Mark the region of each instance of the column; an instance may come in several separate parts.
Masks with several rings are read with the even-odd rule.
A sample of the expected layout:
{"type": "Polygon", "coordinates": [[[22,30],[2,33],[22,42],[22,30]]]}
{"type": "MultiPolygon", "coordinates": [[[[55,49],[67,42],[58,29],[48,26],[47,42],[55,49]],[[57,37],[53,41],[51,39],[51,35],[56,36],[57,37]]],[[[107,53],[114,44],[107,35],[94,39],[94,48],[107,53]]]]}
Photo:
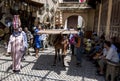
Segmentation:
{"type": "Polygon", "coordinates": [[[64,27],[65,31],[67,28],[68,20],[66,19],[64,27]]]}
{"type": "Polygon", "coordinates": [[[82,24],[83,20],[81,16],[78,16],[78,25],[76,26],[82,27],[82,24]]]}
{"type": "Polygon", "coordinates": [[[108,41],[110,38],[110,22],[112,9],[112,0],[109,0],[108,9],[108,13],[107,22],[105,35],[107,36],[105,36],[108,41]]]}
{"type": "Polygon", "coordinates": [[[100,35],[100,26],[101,16],[102,8],[102,4],[100,4],[99,11],[98,24],[97,34],[100,35]]]}

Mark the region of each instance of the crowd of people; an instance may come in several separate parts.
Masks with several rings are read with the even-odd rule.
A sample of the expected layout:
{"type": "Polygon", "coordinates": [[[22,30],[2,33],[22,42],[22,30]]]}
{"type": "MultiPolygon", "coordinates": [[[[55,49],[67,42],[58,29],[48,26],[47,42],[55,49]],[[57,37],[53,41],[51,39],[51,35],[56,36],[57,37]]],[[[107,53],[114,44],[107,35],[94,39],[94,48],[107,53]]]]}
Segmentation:
{"type": "Polygon", "coordinates": [[[107,67],[106,66],[108,61],[113,63],[117,63],[115,64],[119,63],[120,59],[119,55],[120,56],[119,48],[120,50],[119,43],[115,42],[112,37],[111,40],[105,40],[104,34],[102,35],[100,36],[102,37],[98,37],[96,33],[94,33],[92,39],[91,37],[91,41],[90,39],[86,40],[89,41],[89,44],[86,43],[86,47],[85,51],[86,50],[85,52],[87,52],[86,55],[87,53],[86,57],[87,56],[89,60],[90,60],[96,65],[97,69],[97,74],[101,76],[105,75],[106,69],[107,67]]]}
{"type": "Polygon", "coordinates": [[[75,35],[77,34],[71,34],[69,40],[70,40],[70,44],[72,53],[72,55],[76,55],[76,59],[77,61],[76,65],[80,65],[81,66],[82,59],[81,61],[81,59],[83,55],[87,57],[88,60],[93,62],[96,66],[97,70],[96,74],[101,76],[105,75],[105,72],[107,71],[105,71],[107,67],[106,66],[108,61],[113,63],[118,64],[120,61],[120,49],[119,45],[120,47],[119,43],[114,40],[114,38],[111,38],[111,40],[105,40],[105,37],[104,32],[100,37],[96,34],[98,33],[93,33],[91,38],[88,38],[88,39],[84,37],[83,33],[79,30],[79,34],[75,35]]]}
{"type": "MultiPolygon", "coordinates": [[[[72,56],[76,55],[76,65],[78,66],[82,66],[82,56],[84,55],[96,65],[98,70],[97,73],[100,75],[104,75],[104,70],[106,67],[107,61],[113,62],[114,63],[118,63],[120,58],[120,49],[113,40],[105,40],[104,34],[100,37],[97,36],[97,33],[93,33],[92,37],[88,39],[84,37],[84,32],[80,29],[82,28],[78,28],[78,34],[71,34],[68,36],[69,42],[71,53],[72,56]]],[[[12,66],[13,73],[14,72],[20,72],[21,66],[21,64],[20,64],[22,60],[25,60],[24,56],[27,54],[30,55],[29,48],[32,47],[33,47],[35,51],[35,55],[37,59],[39,56],[39,51],[41,47],[43,51],[47,46],[48,44],[47,37],[48,39],[48,35],[46,34],[40,34],[39,32],[40,30],[44,30],[41,26],[41,25],[36,26],[36,28],[34,30],[34,34],[33,34],[29,31],[27,27],[24,28],[24,30],[22,30],[20,21],[19,16],[20,15],[15,15],[13,21],[13,28],[14,30],[10,37],[8,45],[7,51],[11,56],[13,61],[12,66]]]]}

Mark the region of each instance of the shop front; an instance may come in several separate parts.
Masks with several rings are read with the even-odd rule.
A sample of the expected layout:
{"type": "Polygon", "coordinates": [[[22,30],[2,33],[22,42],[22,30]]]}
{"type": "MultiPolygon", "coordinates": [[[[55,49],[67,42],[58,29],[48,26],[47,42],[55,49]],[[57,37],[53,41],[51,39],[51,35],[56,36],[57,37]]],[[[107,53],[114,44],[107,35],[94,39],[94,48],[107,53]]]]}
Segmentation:
{"type": "Polygon", "coordinates": [[[9,39],[10,33],[11,35],[13,28],[12,30],[12,26],[13,16],[17,14],[20,16],[21,23],[21,27],[24,28],[24,27],[28,27],[29,30],[32,30],[32,28],[34,25],[35,20],[37,17],[37,15],[33,15],[33,14],[37,14],[38,13],[36,12],[41,10],[41,7],[43,7],[43,4],[39,2],[36,2],[32,0],[0,0],[0,45],[3,44],[1,45],[7,44],[7,42],[9,39]]]}

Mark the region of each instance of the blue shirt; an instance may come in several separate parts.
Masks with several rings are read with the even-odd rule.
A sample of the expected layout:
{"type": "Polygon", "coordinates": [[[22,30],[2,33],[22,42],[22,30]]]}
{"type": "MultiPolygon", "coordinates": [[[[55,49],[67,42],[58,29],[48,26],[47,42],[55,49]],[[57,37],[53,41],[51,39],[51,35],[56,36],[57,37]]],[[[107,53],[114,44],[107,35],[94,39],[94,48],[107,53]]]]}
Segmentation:
{"type": "Polygon", "coordinates": [[[36,42],[40,42],[41,40],[41,36],[37,33],[40,31],[37,29],[35,29],[35,40],[36,42]]]}

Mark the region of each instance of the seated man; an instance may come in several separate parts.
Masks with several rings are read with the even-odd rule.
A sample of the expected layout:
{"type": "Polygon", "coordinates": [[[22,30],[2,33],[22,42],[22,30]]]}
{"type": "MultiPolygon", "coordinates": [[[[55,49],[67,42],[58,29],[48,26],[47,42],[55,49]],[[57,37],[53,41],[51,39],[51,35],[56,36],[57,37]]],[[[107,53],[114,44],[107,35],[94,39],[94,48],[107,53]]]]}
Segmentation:
{"type": "Polygon", "coordinates": [[[109,41],[105,41],[104,44],[104,48],[107,50],[105,50],[103,55],[99,61],[98,60],[99,67],[100,65],[99,72],[100,70],[99,75],[103,75],[104,74],[103,70],[105,65],[107,61],[112,61],[110,62],[118,63],[119,61],[119,57],[117,51],[113,48],[112,47],[110,42],[109,41]]]}

